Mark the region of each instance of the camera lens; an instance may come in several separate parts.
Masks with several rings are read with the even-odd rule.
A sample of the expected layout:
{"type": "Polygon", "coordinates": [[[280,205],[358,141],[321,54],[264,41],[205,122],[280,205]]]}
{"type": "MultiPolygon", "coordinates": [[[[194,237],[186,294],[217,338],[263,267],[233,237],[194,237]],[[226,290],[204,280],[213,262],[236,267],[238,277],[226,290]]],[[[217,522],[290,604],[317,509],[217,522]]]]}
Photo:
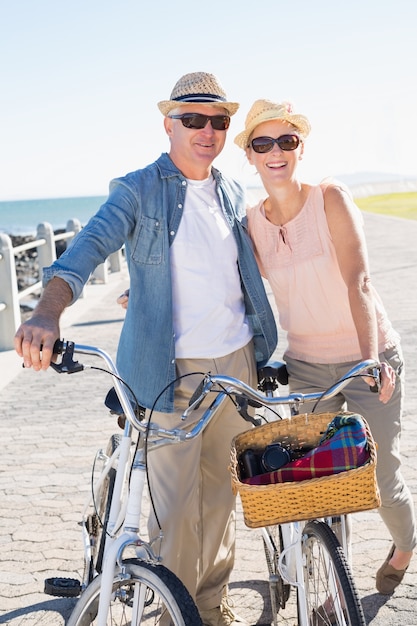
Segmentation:
{"type": "Polygon", "coordinates": [[[239,456],[239,466],[241,478],[249,478],[258,475],[261,471],[259,464],[259,459],[257,453],[252,449],[247,449],[239,456]]]}
{"type": "Polygon", "coordinates": [[[291,457],[289,451],[279,444],[273,444],[266,447],[264,452],[262,456],[262,465],[265,471],[268,472],[277,470],[291,461],[291,457]]]}

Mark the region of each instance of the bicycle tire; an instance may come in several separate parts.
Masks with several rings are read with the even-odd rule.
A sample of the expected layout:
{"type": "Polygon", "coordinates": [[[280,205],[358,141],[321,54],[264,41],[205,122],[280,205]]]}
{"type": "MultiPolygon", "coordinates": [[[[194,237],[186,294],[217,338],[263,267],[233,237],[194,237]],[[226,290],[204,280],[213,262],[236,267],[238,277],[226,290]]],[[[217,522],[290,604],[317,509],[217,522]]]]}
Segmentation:
{"type": "MultiPolygon", "coordinates": [[[[318,520],[312,520],[307,523],[303,531],[304,582],[306,597],[307,623],[313,626],[365,626],[366,624],[361,604],[354,580],[343,550],[335,534],[327,524],[318,520]],[[333,591],[330,587],[333,580],[333,591]]],[[[303,610],[299,605],[298,610],[303,610]]]]}
{"type": "MultiPolygon", "coordinates": [[[[90,583],[97,574],[101,573],[108,522],[113,495],[114,487],[116,476],[116,468],[111,468],[101,486],[96,502],[97,509],[93,514],[89,516],[87,522],[90,539],[91,553],[91,558],[89,566],[89,571],[88,582],[90,583]]],[[[109,439],[105,453],[107,458],[111,457],[121,442],[122,436],[118,434],[113,434],[109,439]]]]}
{"type": "Polygon", "coordinates": [[[283,542],[281,525],[266,527],[265,530],[269,537],[269,541],[273,549],[272,555],[264,537],[262,537],[267,566],[269,575],[269,585],[271,605],[271,609],[273,616],[277,615],[280,609],[285,609],[285,607],[290,595],[291,586],[284,582],[280,574],[278,566],[278,560],[283,548],[283,542]]]}
{"type": "MultiPolygon", "coordinates": [[[[165,623],[174,626],[203,626],[197,607],[184,585],[172,572],[162,565],[136,559],[128,559],[123,562],[123,577],[120,568],[115,572],[112,597],[107,622],[107,626],[149,626],[165,623]],[[146,597],[141,618],[132,616],[132,599],[135,592],[144,592],[146,597]]],[[[90,584],[79,599],[69,619],[67,626],[93,626],[97,624],[96,620],[100,595],[101,575],[98,575],[90,584]]]]}

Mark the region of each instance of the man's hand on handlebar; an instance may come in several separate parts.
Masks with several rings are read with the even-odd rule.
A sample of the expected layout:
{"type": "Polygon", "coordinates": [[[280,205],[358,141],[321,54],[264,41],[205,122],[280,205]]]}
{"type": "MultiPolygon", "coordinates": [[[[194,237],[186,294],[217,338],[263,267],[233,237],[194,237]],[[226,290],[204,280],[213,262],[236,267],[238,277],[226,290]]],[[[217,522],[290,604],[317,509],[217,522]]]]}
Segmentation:
{"type": "Polygon", "coordinates": [[[69,285],[62,278],[54,277],[47,284],[32,317],[17,329],[14,341],[15,349],[19,356],[23,357],[24,367],[31,368],[37,371],[46,370],[49,366],[53,357],[53,347],[56,340],[60,337],[59,322],[61,314],[71,302],[73,293],[69,285]]]}
{"type": "Polygon", "coordinates": [[[50,316],[35,314],[31,319],[22,324],[16,333],[14,340],[15,351],[23,358],[23,363],[25,368],[32,367],[35,371],[46,370],[53,359],[53,347],[56,340],[60,335],[59,325],[57,321],[50,316]]]}

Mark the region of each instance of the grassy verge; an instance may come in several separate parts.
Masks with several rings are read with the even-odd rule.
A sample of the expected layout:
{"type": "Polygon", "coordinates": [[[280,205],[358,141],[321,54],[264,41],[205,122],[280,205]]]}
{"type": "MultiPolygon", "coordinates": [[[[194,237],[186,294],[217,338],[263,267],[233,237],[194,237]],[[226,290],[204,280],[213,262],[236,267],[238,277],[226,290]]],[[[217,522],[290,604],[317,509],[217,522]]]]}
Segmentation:
{"type": "Polygon", "coordinates": [[[417,220],[417,192],[406,192],[402,193],[395,193],[383,195],[370,196],[365,198],[358,198],[354,201],[360,209],[375,213],[409,219],[417,220]]]}

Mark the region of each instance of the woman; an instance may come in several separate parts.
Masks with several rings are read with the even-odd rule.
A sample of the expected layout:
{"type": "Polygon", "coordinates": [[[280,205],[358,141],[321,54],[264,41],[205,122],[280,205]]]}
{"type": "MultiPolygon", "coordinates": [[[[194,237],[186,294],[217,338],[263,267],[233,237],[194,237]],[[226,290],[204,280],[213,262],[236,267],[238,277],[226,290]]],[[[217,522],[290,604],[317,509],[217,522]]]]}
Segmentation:
{"type": "Polygon", "coordinates": [[[361,214],[348,193],[341,185],[329,181],[316,186],[303,183],[298,178],[297,167],[304,154],[304,142],[310,131],[310,124],[305,116],[293,113],[291,104],[259,100],[254,103],[247,116],[244,130],[235,138],[235,143],[245,151],[248,159],[258,172],[268,196],[248,211],[248,226],[261,272],[271,285],[278,309],[280,325],[287,333],[288,347],[285,353],[291,391],[304,392],[326,390],[357,361],[364,359],[375,359],[381,363],[381,388],[378,397],[361,378],[350,382],[341,395],[321,405],[322,411],[337,411],[343,407],[366,417],[378,446],[378,460],[377,473],[382,502],[379,512],[393,539],[393,545],[386,560],[377,572],[376,587],[380,593],[390,595],[401,582],[417,544],[416,523],[411,495],[401,475],[399,447],[404,377],[402,355],[398,335],[392,327],[381,302],[371,283],[361,214]]]}

